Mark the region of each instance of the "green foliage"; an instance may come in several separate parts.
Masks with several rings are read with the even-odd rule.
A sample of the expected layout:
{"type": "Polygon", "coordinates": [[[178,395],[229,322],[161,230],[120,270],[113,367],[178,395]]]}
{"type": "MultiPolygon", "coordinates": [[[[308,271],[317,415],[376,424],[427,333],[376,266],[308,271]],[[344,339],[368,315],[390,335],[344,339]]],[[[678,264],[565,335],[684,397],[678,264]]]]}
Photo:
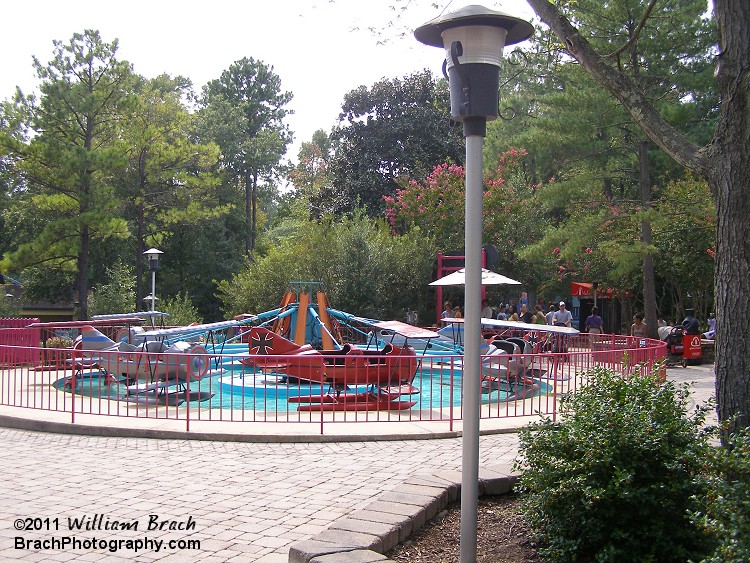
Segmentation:
{"type": "Polygon", "coordinates": [[[289,172],[289,178],[296,190],[295,198],[304,201],[309,209],[307,214],[312,219],[320,219],[326,215],[334,213],[336,208],[334,199],[326,196],[333,193],[332,179],[329,169],[331,156],[330,147],[330,138],[321,130],[314,132],[312,142],[302,143],[298,156],[299,163],[289,172]]]}
{"type": "Polygon", "coordinates": [[[671,182],[661,191],[652,211],[654,244],[658,250],[655,254],[655,268],[675,299],[675,303],[665,303],[662,309],[673,312],[676,318],[684,317],[681,307],[687,303],[697,308],[699,318],[707,319],[709,313],[714,312],[713,284],[716,211],[708,186],[705,181],[688,176],[682,179],[671,182]],[[693,298],[687,299],[689,293],[693,298]]]}
{"type": "Polygon", "coordinates": [[[63,336],[55,336],[48,338],[45,342],[45,347],[51,349],[67,349],[72,347],[74,343],[72,338],[63,336]]]}
{"type": "Polygon", "coordinates": [[[717,539],[717,545],[713,553],[704,559],[703,563],[740,563],[750,561],[750,429],[745,428],[728,438],[726,447],[713,448],[708,461],[711,471],[705,478],[706,495],[698,500],[703,508],[690,515],[696,524],[717,539]]]}
{"type": "MultiPolygon", "coordinates": [[[[117,41],[105,43],[97,31],[87,30],[82,34],[75,33],[69,42],[54,41],[53,59],[45,66],[34,58],[34,66],[40,82],[40,98],[26,97],[19,91],[14,102],[29,119],[25,125],[33,133],[28,144],[14,146],[19,162],[18,167],[26,181],[30,196],[24,209],[28,220],[39,221],[41,226],[31,239],[20,241],[14,250],[5,254],[4,262],[18,269],[47,262],[76,268],[78,276],[77,287],[80,295],[88,294],[89,250],[92,243],[129,236],[128,224],[117,213],[118,198],[111,179],[123,165],[126,146],[118,127],[132,107],[132,71],[129,63],[116,59],[117,41]]],[[[87,303],[82,299],[81,314],[87,316],[87,303]]]]}
{"type": "Polygon", "coordinates": [[[129,313],[137,311],[135,307],[135,293],[136,281],[133,267],[118,261],[115,265],[106,270],[106,276],[109,282],[100,286],[93,291],[89,298],[88,308],[91,315],[124,313],[129,313]]]}
{"type": "Polygon", "coordinates": [[[245,268],[230,280],[218,283],[220,297],[224,303],[224,310],[229,315],[250,312],[258,312],[277,307],[290,281],[321,281],[334,307],[364,316],[404,319],[408,310],[426,310],[428,293],[425,289],[430,280],[436,250],[430,239],[417,229],[404,236],[393,236],[385,222],[373,220],[358,215],[337,223],[328,218],[320,222],[294,223],[295,228],[287,231],[280,224],[274,232],[287,234],[268,246],[268,253],[248,261],[245,268]]]}
{"type": "MultiPolygon", "coordinates": [[[[639,295],[643,290],[643,258],[652,255],[656,264],[656,284],[662,297],[660,311],[673,310],[673,302],[681,300],[672,281],[658,276],[671,277],[671,259],[702,264],[705,257],[693,253],[673,254],[655,230],[653,244],[641,244],[641,220],[658,220],[650,213],[642,213],[638,177],[647,167],[655,200],[670,182],[683,176],[685,171],[650,144],[647,159],[638,160],[638,147],[644,140],[643,134],[622,106],[586,72],[586,66],[574,61],[549,28],[540,28],[531,39],[526,68],[506,64],[502,74],[518,73],[507,79],[512,87],[502,91],[502,106],[513,108],[514,119],[495,121],[489,125],[485,155],[499,155],[512,146],[524,146],[531,155],[526,161],[532,179],[547,182],[537,197],[548,226],[543,239],[531,239],[528,247],[519,249],[518,255],[539,273],[539,295],[568,294],[571,281],[597,281],[609,287],[639,295]]],[[[645,3],[638,1],[606,2],[583,0],[556,4],[562,12],[570,17],[611,65],[631,76],[662,116],[697,142],[708,142],[717,116],[716,86],[710,79],[713,67],[715,33],[703,0],[667,0],[645,8],[645,3]]],[[[712,283],[712,274],[701,268],[681,278],[702,288],[712,283]]],[[[711,294],[694,287],[690,292],[710,302],[711,294]]]]}
{"type": "MultiPolygon", "coordinates": [[[[483,242],[495,245],[498,251],[503,272],[515,276],[517,267],[524,281],[530,282],[527,269],[519,266],[515,251],[529,241],[540,237],[546,225],[541,222],[536,194],[540,186],[533,185],[527,180],[523,166],[526,150],[513,148],[499,156],[496,164],[483,177],[483,242]]],[[[422,182],[412,179],[396,192],[396,197],[385,196],[386,216],[396,232],[406,232],[411,228],[417,227],[433,235],[440,249],[447,252],[463,248],[465,232],[465,172],[462,166],[445,163],[435,167],[430,175],[422,182]]]]}
{"type": "Polygon", "coordinates": [[[18,305],[16,298],[7,295],[4,293],[0,297],[0,318],[15,318],[21,316],[21,310],[18,305]]]}
{"type": "Polygon", "coordinates": [[[75,280],[75,273],[72,268],[63,269],[41,266],[36,266],[23,269],[24,299],[30,302],[45,301],[54,303],[59,302],[73,302],[73,288],[75,280]]]}
{"type": "Polygon", "coordinates": [[[198,311],[193,305],[187,294],[178,293],[174,298],[165,299],[159,307],[160,311],[170,314],[166,321],[170,325],[176,325],[180,326],[195,323],[203,324],[203,318],[198,311]]]}
{"type": "Polygon", "coordinates": [[[673,382],[661,382],[649,375],[625,380],[609,370],[598,368],[589,373],[590,383],[575,393],[562,395],[558,422],[546,419],[520,432],[520,447],[524,514],[542,546],[541,553],[554,561],[594,560],[601,561],[683,561],[707,552],[708,537],[690,519],[688,511],[697,509],[697,501],[706,491],[706,485],[697,477],[705,467],[704,457],[709,450],[707,434],[701,430],[708,407],[700,407],[688,417],[688,385],[677,389],[673,382]]]}
{"type": "Polygon", "coordinates": [[[246,57],[235,62],[216,79],[209,82],[203,89],[202,109],[200,113],[199,128],[203,137],[216,143],[221,148],[221,162],[227,176],[244,184],[245,194],[245,252],[254,250],[258,230],[257,207],[259,183],[272,181],[280,168],[279,163],[292,139],[291,133],[282,120],[292,111],[284,107],[292,100],[292,93],[282,91],[280,79],[271,66],[251,58],[246,57]]]}
{"type": "Polygon", "coordinates": [[[444,162],[463,163],[465,150],[460,130],[449,125],[449,94],[445,81],[436,81],[428,70],[398,79],[384,79],[369,88],[362,86],[348,93],[345,97],[340,118],[341,125],[333,131],[331,137],[333,152],[329,170],[332,177],[332,189],[323,194],[330,202],[328,208],[336,212],[350,212],[359,206],[364,207],[370,216],[378,216],[384,209],[383,196],[391,196],[395,194],[400,176],[421,181],[427,177],[435,166],[444,162]]]}

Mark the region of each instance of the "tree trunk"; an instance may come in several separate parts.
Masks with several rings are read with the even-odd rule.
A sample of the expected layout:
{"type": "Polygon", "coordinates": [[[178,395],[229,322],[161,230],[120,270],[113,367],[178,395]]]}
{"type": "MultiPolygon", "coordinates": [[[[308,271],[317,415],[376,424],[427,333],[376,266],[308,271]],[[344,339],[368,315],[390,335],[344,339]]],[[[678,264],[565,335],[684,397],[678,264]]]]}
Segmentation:
{"type": "Polygon", "coordinates": [[[145,235],[145,219],[143,205],[137,207],[137,229],[136,238],[135,261],[136,291],[136,296],[135,311],[143,310],[142,306],[145,297],[144,293],[142,276],[143,274],[143,266],[145,247],[144,241],[145,235]]]}
{"type": "MultiPolygon", "coordinates": [[[[652,233],[650,221],[645,216],[641,222],[641,243],[648,248],[643,257],[642,269],[644,305],[644,321],[647,326],[648,334],[650,338],[658,339],[656,292],[653,261],[653,256],[650,248],[652,244],[652,233]]],[[[651,206],[651,187],[650,166],[648,154],[648,142],[644,140],[639,143],[638,151],[639,169],[639,183],[642,212],[647,213],[651,206]]]]}
{"type": "Polygon", "coordinates": [[[250,251],[254,250],[257,234],[257,187],[258,175],[256,170],[253,174],[251,201],[251,204],[250,247],[250,251]]]}
{"type": "Polygon", "coordinates": [[[253,215],[253,192],[254,188],[252,180],[252,177],[249,166],[245,172],[245,254],[249,254],[253,247],[253,238],[252,223],[251,219],[253,215]]]}
{"type": "Polygon", "coordinates": [[[728,422],[735,413],[739,417],[731,423],[730,430],[750,426],[750,315],[748,310],[750,289],[750,178],[750,58],[750,3],[727,0],[715,0],[715,10],[719,31],[719,62],[716,75],[722,101],[718,127],[708,154],[709,170],[709,184],[715,196],[717,223],[715,265],[716,331],[715,363],[717,407],[720,420],[728,422]]]}
{"type": "Polygon", "coordinates": [[[77,285],[78,289],[79,307],[79,311],[78,320],[88,320],[88,310],[87,306],[88,288],[88,269],[89,253],[90,235],[88,225],[81,226],[80,243],[81,246],[77,261],[78,273],[77,285]]]}

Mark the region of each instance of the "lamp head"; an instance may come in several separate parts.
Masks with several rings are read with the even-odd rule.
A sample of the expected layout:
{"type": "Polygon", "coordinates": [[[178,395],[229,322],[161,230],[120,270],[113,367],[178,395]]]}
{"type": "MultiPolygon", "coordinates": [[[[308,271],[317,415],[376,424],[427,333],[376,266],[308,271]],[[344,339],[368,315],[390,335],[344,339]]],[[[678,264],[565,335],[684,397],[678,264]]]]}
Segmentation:
{"type": "Polygon", "coordinates": [[[158,263],[160,255],[164,253],[156,248],[151,248],[143,253],[147,258],[149,262],[149,266],[150,270],[154,271],[158,270],[158,263]]]}
{"type": "Polygon", "coordinates": [[[443,14],[417,28],[414,33],[416,39],[426,45],[449,49],[451,40],[455,40],[453,34],[464,34],[464,37],[474,36],[470,45],[464,45],[464,58],[460,62],[481,62],[482,51],[486,49],[488,62],[499,66],[504,46],[519,43],[529,38],[533,33],[533,26],[526,21],[496,10],[492,10],[480,5],[470,5],[450,13],[443,14]]]}
{"type": "Polygon", "coordinates": [[[530,23],[499,11],[491,10],[479,5],[470,5],[453,12],[439,16],[416,29],[414,33],[416,39],[426,45],[444,48],[446,53],[445,70],[450,83],[451,95],[451,113],[454,120],[463,121],[477,118],[483,121],[495,119],[498,114],[499,69],[505,45],[512,45],[527,39],[533,32],[533,27],[530,23]]]}
{"type": "Polygon", "coordinates": [[[160,256],[163,252],[155,248],[151,248],[143,253],[147,258],[150,261],[154,260],[158,261],[160,256]]]}

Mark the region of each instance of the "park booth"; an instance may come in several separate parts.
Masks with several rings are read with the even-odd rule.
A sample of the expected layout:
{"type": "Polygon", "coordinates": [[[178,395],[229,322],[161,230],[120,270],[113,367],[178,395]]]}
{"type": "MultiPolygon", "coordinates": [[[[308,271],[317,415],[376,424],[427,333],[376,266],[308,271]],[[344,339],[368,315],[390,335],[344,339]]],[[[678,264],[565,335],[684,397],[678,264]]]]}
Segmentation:
{"type": "Polygon", "coordinates": [[[603,319],[604,325],[603,329],[605,333],[618,334],[623,323],[622,309],[619,297],[612,288],[603,289],[599,287],[594,288],[594,283],[588,282],[571,282],[571,295],[573,299],[573,307],[571,313],[579,318],[579,329],[583,332],[585,328],[584,324],[595,304],[599,310],[599,314],[603,319]]]}

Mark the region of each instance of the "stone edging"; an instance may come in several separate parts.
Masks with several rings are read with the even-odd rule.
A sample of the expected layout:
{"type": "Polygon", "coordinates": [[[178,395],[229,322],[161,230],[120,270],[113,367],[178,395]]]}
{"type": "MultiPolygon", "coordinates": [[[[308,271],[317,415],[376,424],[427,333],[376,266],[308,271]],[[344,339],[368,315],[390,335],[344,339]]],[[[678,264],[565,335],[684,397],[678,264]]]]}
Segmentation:
{"type": "MultiPolygon", "coordinates": [[[[461,472],[445,470],[431,475],[411,477],[391,491],[381,495],[365,507],[335,522],[326,530],[307,540],[296,543],[289,550],[289,563],[383,563],[391,561],[383,555],[421,528],[449,504],[460,499],[461,472]]],[[[509,494],[519,476],[508,464],[479,468],[479,496],[509,494]]]]}

